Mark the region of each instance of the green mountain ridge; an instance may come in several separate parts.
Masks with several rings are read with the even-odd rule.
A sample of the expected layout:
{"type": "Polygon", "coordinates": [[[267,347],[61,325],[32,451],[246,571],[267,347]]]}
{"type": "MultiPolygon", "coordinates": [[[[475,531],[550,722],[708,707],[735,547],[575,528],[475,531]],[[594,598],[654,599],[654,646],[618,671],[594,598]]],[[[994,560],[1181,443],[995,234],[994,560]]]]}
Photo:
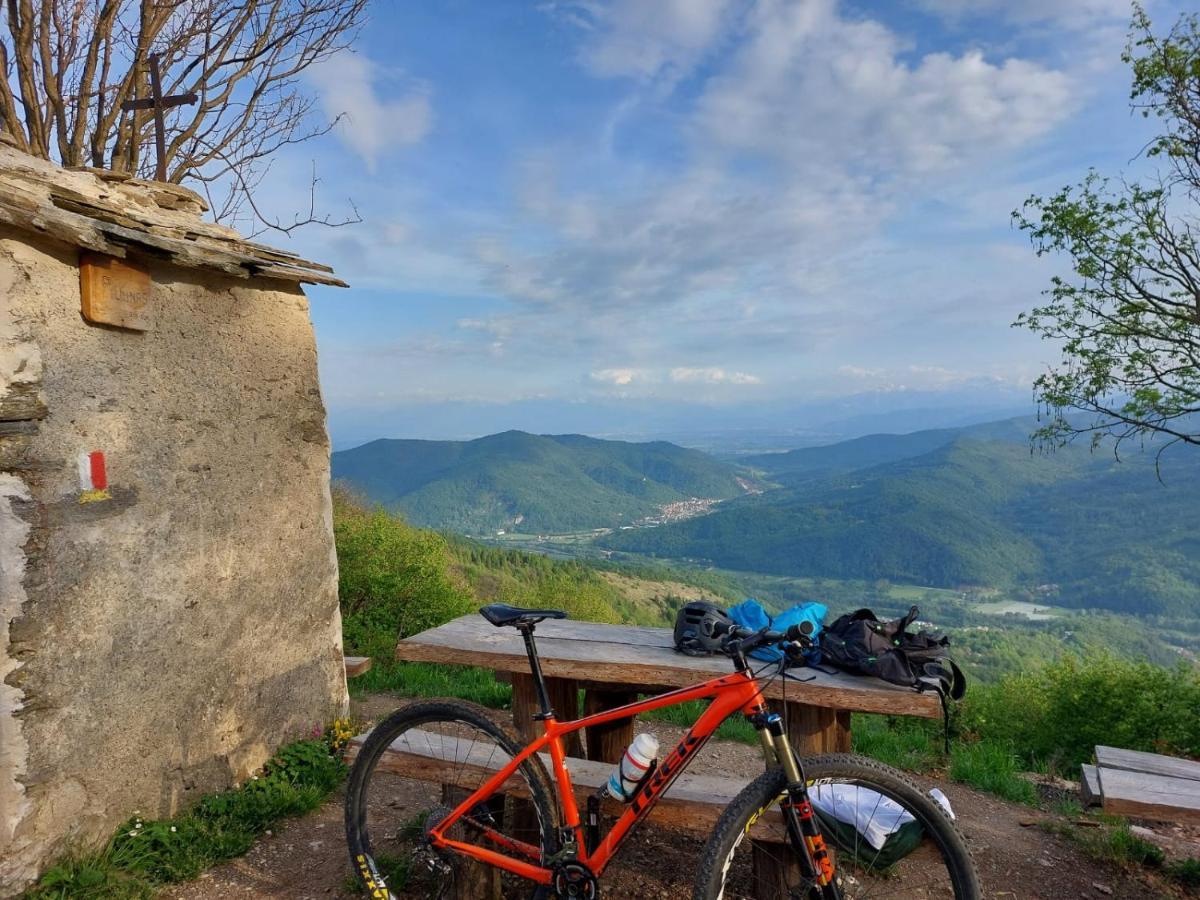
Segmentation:
{"type": "MultiPolygon", "coordinates": [[[[1034,587],[1051,583],[1056,604],[1155,614],[1197,614],[1200,602],[1200,454],[1171,453],[1162,484],[1155,478],[1153,449],[1117,460],[1110,454],[1069,447],[1050,454],[1031,453],[1029,446],[1012,440],[976,440],[968,429],[929,452],[848,472],[821,473],[814,468],[789,486],[732,504],[703,518],[611,535],[600,542],[605,548],[660,557],[707,561],[719,567],[783,575],[887,580],[934,586],[1034,587]]],[[[909,449],[942,436],[926,434],[905,443],[909,449]]],[[[827,461],[839,458],[834,448],[822,448],[827,461]]],[[[769,475],[786,483],[786,472],[769,475]]]]}
{"type": "Polygon", "coordinates": [[[477,534],[515,527],[527,532],[564,532],[619,526],[655,514],[665,504],[697,498],[724,500],[745,493],[738,480],[743,470],[698,452],[664,442],[634,443],[604,440],[578,435],[537,435],[512,431],[468,441],[377,440],[357,448],[332,454],[333,477],[377,503],[403,514],[415,524],[477,534]]]}
{"type": "Polygon", "coordinates": [[[1028,446],[1030,434],[1037,427],[1035,419],[1021,417],[960,427],[923,430],[904,434],[882,433],[867,435],[833,444],[802,448],[785,452],[747,456],[740,459],[743,464],[766,473],[775,481],[785,485],[797,483],[815,475],[846,472],[920,456],[964,438],[1009,442],[1028,446]]]}

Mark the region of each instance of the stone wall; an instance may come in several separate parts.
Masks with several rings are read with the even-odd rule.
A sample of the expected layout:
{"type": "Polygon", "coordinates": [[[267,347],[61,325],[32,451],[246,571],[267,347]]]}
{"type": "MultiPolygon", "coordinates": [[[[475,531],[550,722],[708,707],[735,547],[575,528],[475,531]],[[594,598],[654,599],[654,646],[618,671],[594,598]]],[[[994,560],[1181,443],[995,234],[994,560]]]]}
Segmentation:
{"type": "Polygon", "coordinates": [[[284,282],[240,279],[166,264],[149,265],[153,281],[149,331],[139,333],[88,324],[80,316],[78,249],[0,227],[0,407],[27,406],[27,421],[0,414],[0,896],[11,895],[58,852],[103,840],[129,814],[167,816],[200,795],[245,779],[280,743],[310,731],[343,710],[346,698],[329,491],[329,449],[307,302],[301,290],[284,282]],[[105,453],[111,497],[82,503],[78,456],[91,450],[105,453]]]}

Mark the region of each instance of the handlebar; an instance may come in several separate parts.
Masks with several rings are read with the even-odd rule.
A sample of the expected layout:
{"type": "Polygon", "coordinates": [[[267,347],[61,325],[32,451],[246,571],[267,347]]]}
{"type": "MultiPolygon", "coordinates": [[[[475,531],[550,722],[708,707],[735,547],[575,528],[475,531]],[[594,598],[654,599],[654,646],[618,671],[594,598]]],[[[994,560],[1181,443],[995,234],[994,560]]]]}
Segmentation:
{"type": "Polygon", "coordinates": [[[814,628],[811,622],[806,621],[789,627],[783,632],[767,629],[756,630],[735,625],[717,624],[714,628],[714,636],[727,635],[721,644],[727,653],[747,654],[760,647],[770,645],[780,645],[785,653],[793,654],[813,646],[812,635],[814,628]]]}

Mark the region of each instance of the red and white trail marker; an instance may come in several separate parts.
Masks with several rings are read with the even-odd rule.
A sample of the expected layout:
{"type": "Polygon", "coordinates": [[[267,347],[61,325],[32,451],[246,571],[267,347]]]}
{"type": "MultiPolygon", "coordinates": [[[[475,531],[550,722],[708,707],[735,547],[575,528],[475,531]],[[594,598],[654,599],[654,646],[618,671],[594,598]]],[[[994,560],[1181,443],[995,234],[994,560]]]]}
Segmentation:
{"type": "Polygon", "coordinates": [[[89,451],[78,454],[78,466],[81,490],[80,503],[91,502],[110,498],[105,457],[103,451],[89,451]]]}

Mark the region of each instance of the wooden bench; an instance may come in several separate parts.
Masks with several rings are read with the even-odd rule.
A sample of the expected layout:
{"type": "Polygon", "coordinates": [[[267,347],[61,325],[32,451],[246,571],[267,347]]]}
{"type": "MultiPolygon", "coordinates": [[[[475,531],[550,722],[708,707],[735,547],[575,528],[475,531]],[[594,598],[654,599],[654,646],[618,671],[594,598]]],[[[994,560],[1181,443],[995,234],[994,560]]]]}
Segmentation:
{"type": "Polygon", "coordinates": [[[1126,750],[1105,746],[1096,746],[1096,766],[1082,766],[1081,797],[1085,805],[1100,806],[1106,813],[1182,823],[1200,823],[1200,762],[1144,752],[1126,750]]]}
{"type": "Polygon", "coordinates": [[[372,661],[371,657],[356,656],[344,656],[345,673],[347,678],[353,678],[363,674],[369,670],[372,665],[372,661]]]}

